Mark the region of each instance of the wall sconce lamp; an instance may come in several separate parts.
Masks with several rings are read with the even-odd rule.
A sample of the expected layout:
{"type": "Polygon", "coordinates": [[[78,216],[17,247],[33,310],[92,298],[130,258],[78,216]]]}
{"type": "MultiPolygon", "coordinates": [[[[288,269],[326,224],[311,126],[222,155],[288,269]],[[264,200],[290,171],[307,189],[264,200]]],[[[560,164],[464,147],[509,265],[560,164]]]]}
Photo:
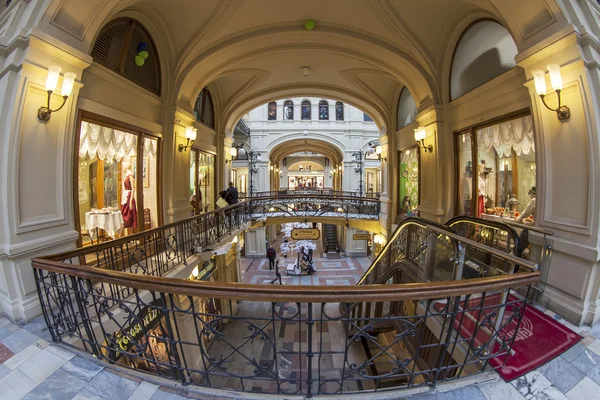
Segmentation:
{"type": "Polygon", "coordinates": [[[562,78],[560,70],[560,65],[556,64],[549,64],[547,68],[550,76],[550,80],[553,88],[557,94],[558,100],[558,107],[555,109],[550,108],[545,101],[546,87],[545,72],[542,70],[533,70],[532,73],[534,80],[535,88],[545,107],[552,111],[556,111],[559,121],[569,120],[570,116],[570,109],[564,105],[561,106],[561,99],[560,94],[562,90],[562,78]]]}
{"type": "Polygon", "coordinates": [[[373,240],[374,243],[379,245],[383,245],[384,244],[386,240],[384,236],[380,234],[375,234],[373,240]]]}
{"type": "Polygon", "coordinates": [[[231,162],[234,161],[238,154],[238,150],[236,147],[232,147],[230,150],[230,154],[231,158],[230,159],[226,159],[225,162],[226,164],[231,162]]]}
{"type": "Polygon", "coordinates": [[[414,129],[414,135],[415,139],[417,142],[418,147],[424,149],[425,152],[431,152],[433,151],[433,147],[431,144],[426,146],[425,143],[426,132],[425,128],[421,127],[416,128],[418,129],[414,129]]]}
{"type": "Polygon", "coordinates": [[[61,71],[61,67],[55,65],[48,68],[48,74],[46,82],[47,100],[47,106],[43,106],[38,109],[38,119],[42,121],[49,121],[52,113],[58,111],[64,107],[69,96],[71,95],[75,79],[77,75],[71,71],[64,74],[61,92],[63,97],[63,101],[60,107],[54,110],[50,110],[50,102],[51,96],[57,86],[61,71]]]}
{"type": "Polygon", "coordinates": [[[185,136],[187,140],[187,142],[185,146],[181,144],[179,144],[178,149],[179,152],[187,151],[187,149],[191,147],[196,139],[197,133],[197,129],[192,126],[187,126],[185,136]]]}
{"type": "Polygon", "coordinates": [[[380,162],[381,161],[386,161],[388,157],[382,157],[381,154],[383,153],[383,149],[379,142],[375,140],[376,141],[371,141],[367,144],[370,146],[366,150],[366,154],[369,155],[376,154],[380,162]]]}

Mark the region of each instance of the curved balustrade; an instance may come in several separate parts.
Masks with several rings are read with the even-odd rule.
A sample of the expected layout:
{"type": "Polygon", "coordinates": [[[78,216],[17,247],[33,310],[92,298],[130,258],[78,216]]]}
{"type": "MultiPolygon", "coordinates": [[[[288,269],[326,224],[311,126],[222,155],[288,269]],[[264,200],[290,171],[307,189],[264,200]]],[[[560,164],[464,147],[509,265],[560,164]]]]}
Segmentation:
{"type": "Polygon", "coordinates": [[[348,219],[378,219],[380,211],[380,200],[376,198],[369,198],[352,196],[348,196],[343,192],[335,192],[330,194],[300,193],[274,193],[268,196],[254,196],[249,199],[251,213],[253,218],[276,217],[295,217],[299,216],[310,217],[338,217],[348,219]]]}
{"type": "Polygon", "coordinates": [[[32,263],[44,316],[53,340],[85,351],[107,362],[190,384],[214,388],[292,396],[334,395],[435,385],[503,365],[515,340],[529,286],[540,278],[534,264],[454,234],[449,228],[420,219],[409,219],[395,233],[369,274],[373,284],[362,283],[356,286],[278,286],[193,281],[164,277],[166,273],[191,261],[196,249],[226,236],[247,220],[251,205],[242,203],[136,235],[54,256],[33,259],[32,263]],[[492,277],[460,280],[460,263],[456,263],[466,245],[492,252],[513,267],[520,264],[529,271],[514,274],[502,273],[492,277]],[[341,302],[355,307],[340,307],[341,302]],[[418,283],[419,278],[433,281],[418,283]]]}

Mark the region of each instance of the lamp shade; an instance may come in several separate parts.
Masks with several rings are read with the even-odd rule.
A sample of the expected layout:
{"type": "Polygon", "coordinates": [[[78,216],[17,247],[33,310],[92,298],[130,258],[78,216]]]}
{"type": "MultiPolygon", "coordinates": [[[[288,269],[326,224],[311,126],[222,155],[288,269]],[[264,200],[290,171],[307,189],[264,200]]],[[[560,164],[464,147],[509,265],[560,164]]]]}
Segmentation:
{"type": "Polygon", "coordinates": [[[375,149],[371,147],[368,147],[365,152],[367,155],[371,155],[375,153],[375,149]]]}
{"type": "Polygon", "coordinates": [[[235,158],[237,156],[238,152],[237,148],[233,147],[230,150],[230,155],[235,158]]]}
{"type": "Polygon", "coordinates": [[[185,135],[186,139],[193,140],[195,141],[196,139],[197,133],[197,129],[192,126],[187,126],[185,135]]]}
{"type": "Polygon", "coordinates": [[[549,72],[551,84],[554,90],[562,90],[563,85],[562,78],[560,70],[560,65],[556,64],[551,64],[547,66],[547,68],[549,72]]]}
{"type": "Polygon", "coordinates": [[[61,92],[63,96],[70,96],[72,93],[73,88],[75,79],[77,75],[72,72],[68,72],[64,74],[62,87],[61,92]]]}
{"type": "Polygon", "coordinates": [[[245,157],[247,154],[246,150],[243,148],[239,148],[238,152],[237,152],[239,157],[245,157]]]}
{"type": "Polygon", "coordinates": [[[531,72],[534,79],[535,88],[538,95],[545,95],[546,93],[546,89],[545,72],[541,70],[535,70],[531,72]]]}
{"type": "Polygon", "coordinates": [[[420,141],[425,139],[426,135],[426,133],[425,128],[421,127],[416,128],[418,129],[414,129],[414,136],[416,141],[420,141]]]}
{"type": "Polygon", "coordinates": [[[376,147],[375,150],[376,154],[381,155],[383,151],[382,145],[381,147],[380,145],[376,147]]]}
{"type": "Polygon", "coordinates": [[[48,73],[46,83],[46,90],[49,91],[53,91],[55,90],[58,83],[59,75],[60,77],[61,67],[59,66],[53,65],[48,68],[48,73]]]}

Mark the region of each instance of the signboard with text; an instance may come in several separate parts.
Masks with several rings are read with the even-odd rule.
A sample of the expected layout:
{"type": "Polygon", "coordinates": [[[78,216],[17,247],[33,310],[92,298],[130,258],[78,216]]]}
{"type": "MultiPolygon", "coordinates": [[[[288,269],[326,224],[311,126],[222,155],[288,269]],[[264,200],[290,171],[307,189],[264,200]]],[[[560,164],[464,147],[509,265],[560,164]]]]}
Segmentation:
{"type": "Polygon", "coordinates": [[[370,236],[367,232],[367,234],[362,233],[360,234],[355,233],[354,235],[353,233],[353,240],[369,240],[370,236]]]}
{"type": "Polygon", "coordinates": [[[313,228],[296,228],[291,230],[291,237],[296,240],[315,240],[320,238],[320,233],[319,229],[313,228]]]}

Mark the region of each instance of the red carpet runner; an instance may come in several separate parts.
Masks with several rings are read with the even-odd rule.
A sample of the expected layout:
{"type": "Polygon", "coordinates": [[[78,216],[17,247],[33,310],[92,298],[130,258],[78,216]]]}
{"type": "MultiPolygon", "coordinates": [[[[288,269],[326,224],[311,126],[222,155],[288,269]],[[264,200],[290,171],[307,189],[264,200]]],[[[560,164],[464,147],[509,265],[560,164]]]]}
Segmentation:
{"type": "MultiPolygon", "coordinates": [[[[509,358],[504,366],[501,366],[506,356],[490,360],[491,364],[506,382],[518,378],[539,367],[558,356],[580,341],[582,337],[552,318],[528,304],[525,309],[519,330],[509,358]]],[[[462,314],[458,314],[455,320],[455,328],[458,328],[461,320],[460,333],[463,338],[471,338],[476,327],[476,321],[481,318],[478,310],[468,311],[472,318],[460,318],[462,314]]],[[[489,340],[489,336],[480,329],[476,333],[475,343],[479,345],[489,340]]],[[[500,295],[496,294],[485,298],[484,307],[491,306],[500,302],[500,295]]],[[[508,324],[502,331],[512,336],[513,332],[517,325],[517,320],[508,324]]],[[[521,307],[520,302],[513,305],[507,305],[505,313],[505,320],[510,316],[514,307],[521,307]]],[[[469,299],[469,308],[476,308],[481,299],[469,299]]],[[[440,311],[445,306],[439,303],[433,306],[440,311]]],[[[509,302],[518,301],[517,297],[510,295],[509,302]]],[[[493,312],[492,307],[487,312],[493,312]]]]}

